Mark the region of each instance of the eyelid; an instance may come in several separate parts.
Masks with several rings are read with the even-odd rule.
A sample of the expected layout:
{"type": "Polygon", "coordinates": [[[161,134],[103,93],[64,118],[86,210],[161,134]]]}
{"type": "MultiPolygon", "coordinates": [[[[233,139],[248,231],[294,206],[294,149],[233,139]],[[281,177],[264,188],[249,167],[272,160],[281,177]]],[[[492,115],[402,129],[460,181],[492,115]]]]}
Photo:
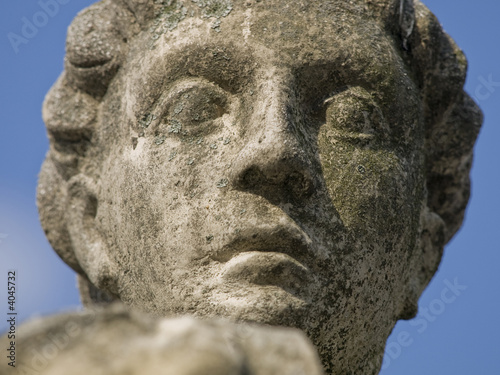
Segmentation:
{"type": "Polygon", "coordinates": [[[154,110],[158,112],[158,117],[162,117],[166,115],[169,110],[171,102],[177,100],[179,96],[193,89],[212,89],[217,94],[226,99],[230,99],[230,94],[218,85],[204,78],[191,77],[175,81],[166,91],[166,94],[158,100],[154,110]]]}
{"type": "Polygon", "coordinates": [[[201,78],[188,78],[175,82],[171,88],[167,90],[168,93],[163,101],[165,103],[172,100],[177,96],[189,90],[196,88],[212,88],[219,92],[226,92],[221,87],[214,83],[205,79],[201,78]]]}

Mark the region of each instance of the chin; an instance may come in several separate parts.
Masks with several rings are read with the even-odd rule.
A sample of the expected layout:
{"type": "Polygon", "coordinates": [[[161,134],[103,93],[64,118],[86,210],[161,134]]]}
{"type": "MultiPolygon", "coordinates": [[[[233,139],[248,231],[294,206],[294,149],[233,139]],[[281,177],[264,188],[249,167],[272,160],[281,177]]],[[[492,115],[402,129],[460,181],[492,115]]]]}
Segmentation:
{"type": "MultiPolygon", "coordinates": [[[[245,322],[302,328],[308,307],[309,303],[290,290],[286,290],[281,287],[270,285],[241,285],[237,288],[226,291],[217,290],[212,293],[208,301],[210,316],[218,316],[239,322],[245,322]]],[[[194,315],[199,316],[207,315],[205,309],[199,309],[199,304],[194,315]]]]}

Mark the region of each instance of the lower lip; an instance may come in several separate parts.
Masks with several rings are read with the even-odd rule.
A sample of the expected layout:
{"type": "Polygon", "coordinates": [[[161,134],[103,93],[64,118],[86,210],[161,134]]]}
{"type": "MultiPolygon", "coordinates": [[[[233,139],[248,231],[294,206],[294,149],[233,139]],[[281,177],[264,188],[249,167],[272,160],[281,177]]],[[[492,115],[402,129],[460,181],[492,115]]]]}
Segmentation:
{"type": "Polygon", "coordinates": [[[301,285],[307,284],[310,273],[306,267],[286,254],[275,252],[250,251],[241,253],[235,256],[224,264],[221,275],[222,279],[227,281],[244,282],[260,285],[273,285],[288,288],[298,289],[301,285]]]}

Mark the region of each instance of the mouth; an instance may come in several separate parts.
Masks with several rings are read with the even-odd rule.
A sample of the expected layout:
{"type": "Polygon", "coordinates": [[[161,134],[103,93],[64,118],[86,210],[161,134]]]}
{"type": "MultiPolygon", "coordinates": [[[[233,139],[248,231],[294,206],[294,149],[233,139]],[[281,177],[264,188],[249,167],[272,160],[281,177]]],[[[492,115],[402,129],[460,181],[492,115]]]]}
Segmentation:
{"type": "Polygon", "coordinates": [[[273,285],[289,289],[299,289],[303,284],[308,283],[310,274],[309,269],[288,255],[278,252],[249,251],[241,253],[235,256],[224,265],[221,276],[221,279],[226,281],[245,282],[256,285],[273,285]]]}
{"type": "Polygon", "coordinates": [[[256,285],[273,285],[289,289],[298,289],[302,285],[308,285],[311,275],[309,268],[305,265],[313,256],[311,248],[311,241],[308,237],[299,227],[291,225],[280,225],[276,226],[256,227],[241,232],[234,239],[211,254],[211,258],[223,264],[220,276],[222,280],[232,282],[245,282],[256,285]]]}

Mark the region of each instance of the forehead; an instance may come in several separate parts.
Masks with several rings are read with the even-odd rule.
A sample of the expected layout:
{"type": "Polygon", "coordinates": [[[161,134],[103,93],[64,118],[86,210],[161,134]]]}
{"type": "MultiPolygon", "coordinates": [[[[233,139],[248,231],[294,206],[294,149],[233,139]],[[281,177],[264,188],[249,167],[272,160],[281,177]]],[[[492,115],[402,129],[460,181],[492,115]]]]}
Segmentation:
{"type": "Polygon", "coordinates": [[[271,10],[253,8],[234,10],[227,16],[218,19],[198,17],[186,17],[174,29],[158,34],[159,22],[145,32],[132,44],[127,68],[141,74],[127,75],[134,80],[127,85],[134,102],[140,107],[142,102],[154,100],[168,84],[181,77],[190,76],[202,77],[214,82],[229,91],[238,91],[253,83],[256,76],[268,78],[273,75],[287,79],[305,90],[305,94],[333,90],[340,84],[371,86],[375,89],[391,86],[396,78],[405,77],[405,69],[394,43],[377,21],[357,11],[342,9],[327,9],[316,4],[314,9],[297,6],[283,6],[278,16],[276,7],[271,10]]]}

